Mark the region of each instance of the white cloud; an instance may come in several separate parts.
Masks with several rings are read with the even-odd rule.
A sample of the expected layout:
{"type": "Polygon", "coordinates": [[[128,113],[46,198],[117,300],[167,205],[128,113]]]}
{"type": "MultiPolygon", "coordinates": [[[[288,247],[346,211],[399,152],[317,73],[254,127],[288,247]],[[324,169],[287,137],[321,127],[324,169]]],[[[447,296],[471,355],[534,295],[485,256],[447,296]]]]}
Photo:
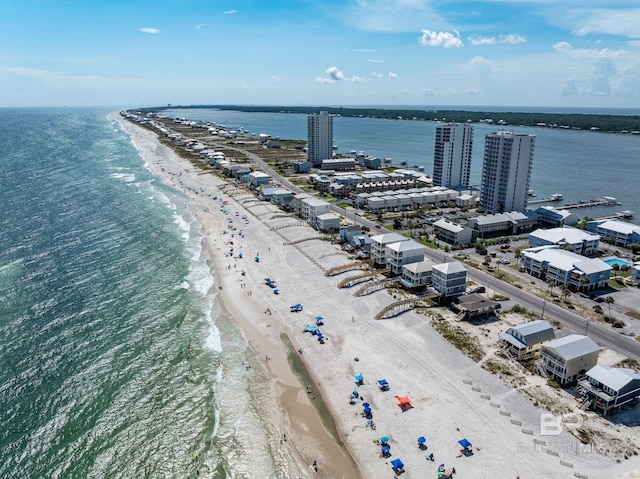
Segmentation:
{"type": "Polygon", "coordinates": [[[252,90],[252,87],[248,85],[244,84],[243,83],[242,89],[245,90],[252,90]]]}
{"type": "Polygon", "coordinates": [[[394,79],[398,77],[398,74],[397,73],[389,72],[388,75],[388,77],[394,79]]]}
{"type": "Polygon", "coordinates": [[[372,59],[368,59],[367,62],[372,63],[383,63],[383,61],[382,60],[372,59]]]}
{"type": "Polygon", "coordinates": [[[419,44],[426,46],[434,46],[448,48],[458,48],[464,46],[458,32],[456,31],[452,32],[437,32],[424,29],[422,31],[422,35],[419,40],[419,44]]]}
{"type": "Polygon", "coordinates": [[[381,74],[375,72],[372,72],[372,76],[374,76],[376,78],[384,78],[384,76],[385,75],[381,74]]]}
{"type": "Polygon", "coordinates": [[[524,37],[518,34],[512,33],[513,34],[500,35],[497,37],[487,37],[479,35],[472,35],[467,38],[471,44],[476,46],[481,45],[511,44],[514,45],[523,43],[527,40],[524,37]]]}
{"type": "Polygon", "coordinates": [[[513,45],[522,43],[526,42],[526,38],[518,34],[513,33],[513,34],[500,35],[498,38],[498,43],[505,44],[513,44],[513,45]]]}
{"type": "Polygon", "coordinates": [[[473,45],[477,46],[478,45],[495,45],[496,43],[496,38],[494,37],[485,37],[478,35],[473,35],[468,37],[468,41],[473,45]]]}
{"type": "Polygon", "coordinates": [[[326,72],[329,76],[331,80],[336,81],[341,81],[345,79],[343,72],[336,67],[332,66],[327,69],[326,72]]]}
{"type": "Polygon", "coordinates": [[[334,65],[326,70],[328,77],[317,77],[314,81],[325,84],[340,82],[344,81],[355,82],[365,81],[365,79],[354,75],[353,77],[349,78],[345,77],[344,73],[334,65]]]}
{"type": "Polygon", "coordinates": [[[595,33],[624,36],[631,38],[638,38],[638,25],[640,25],[640,9],[636,8],[604,9],[593,9],[581,8],[568,13],[573,16],[575,27],[573,33],[579,36],[583,36],[595,33]]]}
{"type": "Polygon", "coordinates": [[[198,24],[194,27],[197,29],[201,29],[205,24],[198,24]]]}
{"type": "Polygon", "coordinates": [[[368,53],[373,52],[376,50],[370,49],[356,49],[352,50],[352,51],[360,53],[368,53]]]}
{"type": "Polygon", "coordinates": [[[435,94],[434,90],[427,88],[421,92],[421,95],[426,96],[434,96],[435,94]]]}
{"type": "Polygon", "coordinates": [[[140,28],[140,31],[144,33],[155,34],[160,33],[160,30],[155,28],[143,27],[145,28],[140,28]]]}
{"type": "Polygon", "coordinates": [[[556,51],[575,60],[580,60],[589,59],[593,60],[601,58],[608,58],[610,59],[625,56],[629,54],[629,52],[625,50],[611,50],[607,48],[601,49],[574,49],[570,43],[566,42],[558,42],[552,46],[556,51]]]}
{"type": "Polygon", "coordinates": [[[275,75],[272,75],[271,78],[272,81],[277,82],[281,82],[282,80],[281,78],[275,75]]]}
{"type": "Polygon", "coordinates": [[[231,10],[225,11],[224,14],[226,15],[230,15],[238,13],[237,10],[233,9],[231,10]]]}

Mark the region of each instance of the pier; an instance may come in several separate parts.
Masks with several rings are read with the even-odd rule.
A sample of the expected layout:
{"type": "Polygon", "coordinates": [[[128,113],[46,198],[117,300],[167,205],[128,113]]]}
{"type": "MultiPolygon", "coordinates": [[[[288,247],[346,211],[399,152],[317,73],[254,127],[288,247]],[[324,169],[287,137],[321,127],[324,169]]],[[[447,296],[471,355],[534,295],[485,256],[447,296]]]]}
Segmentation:
{"type": "Polygon", "coordinates": [[[540,199],[528,200],[527,204],[536,204],[548,202],[555,202],[560,201],[564,198],[562,194],[552,194],[551,196],[544,198],[540,199]]]}
{"type": "Polygon", "coordinates": [[[622,204],[613,197],[604,197],[597,199],[582,201],[567,204],[562,206],[563,209],[572,209],[589,207],[600,206],[616,206],[622,204]]]}

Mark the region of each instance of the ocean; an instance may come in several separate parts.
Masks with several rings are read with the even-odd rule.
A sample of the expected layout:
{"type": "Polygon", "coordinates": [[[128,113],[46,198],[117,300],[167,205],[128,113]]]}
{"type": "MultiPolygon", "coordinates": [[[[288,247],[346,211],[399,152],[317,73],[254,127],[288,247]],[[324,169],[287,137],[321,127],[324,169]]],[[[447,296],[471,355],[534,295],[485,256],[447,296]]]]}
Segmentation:
{"type": "MultiPolygon", "coordinates": [[[[609,134],[585,131],[475,124],[471,174],[471,183],[479,187],[481,176],[485,135],[500,129],[536,135],[531,182],[531,188],[537,195],[529,200],[537,201],[557,193],[564,195],[563,202],[530,204],[531,209],[547,203],[557,207],[567,203],[584,201],[608,196],[616,198],[622,205],[574,209],[573,213],[580,217],[603,217],[625,210],[632,210],[636,215],[631,221],[640,225],[640,195],[636,186],[640,183],[640,135],[609,134]]],[[[390,158],[395,166],[403,163],[424,168],[426,174],[432,175],[436,122],[343,117],[334,117],[334,140],[338,153],[347,154],[355,150],[381,158],[390,158]]],[[[164,111],[167,115],[188,118],[192,120],[216,122],[226,126],[228,130],[243,128],[251,134],[266,134],[285,139],[306,139],[306,116],[301,114],[283,113],[254,113],[228,110],[172,108],[164,111]]],[[[583,110],[578,112],[604,114],[607,110],[583,110]]],[[[500,108],[495,111],[515,111],[515,109],[500,108]]],[[[630,114],[637,114],[636,110],[624,110],[630,114]]],[[[619,109],[610,113],[623,114],[619,109]]],[[[496,113],[495,122],[500,117],[496,113]]]]}
{"type": "Polygon", "coordinates": [[[0,223],[0,477],[13,479],[62,478],[275,478],[299,476],[281,452],[276,456],[268,438],[274,426],[265,419],[274,415],[261,400],[269,382],[258,367],[246,368],[253,360],[242,332],[221,313],[200,231],[181,194],[160,182],[147,170],[139,152],[106,109],[15,109],[0,109],[0,223]]]}

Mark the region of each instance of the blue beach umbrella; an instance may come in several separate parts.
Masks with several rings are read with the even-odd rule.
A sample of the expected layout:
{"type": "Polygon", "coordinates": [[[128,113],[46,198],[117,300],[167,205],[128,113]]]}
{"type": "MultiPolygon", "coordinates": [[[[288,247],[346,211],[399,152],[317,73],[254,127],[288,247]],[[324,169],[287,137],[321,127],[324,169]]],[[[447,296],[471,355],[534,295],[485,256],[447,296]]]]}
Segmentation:
{"type": "Polygon", "coordinates": [[[426,442],[426,438],[424,436],[420,436],[419,438],[418,436],[417,442],[420,444],[424,444],[426,442]]]}
{"type": "Polygon", "coordinates": [[[381,449],[382,452],[388,452],[390,450],[390,446],[386,445],[384,446],[382,446],[381,449]]]}
{"type": "Polygon", "coordinates": [[[369,406],[371,405],[367,402],[365,402],[362,404],[363,408],[371,407],[369,406]]]}
{"type": "Polygon", "coordinates": [[[381,436],[380,438],[380,442],[383,443],[388,443],[390,439],[389,436],[381,436]]]}

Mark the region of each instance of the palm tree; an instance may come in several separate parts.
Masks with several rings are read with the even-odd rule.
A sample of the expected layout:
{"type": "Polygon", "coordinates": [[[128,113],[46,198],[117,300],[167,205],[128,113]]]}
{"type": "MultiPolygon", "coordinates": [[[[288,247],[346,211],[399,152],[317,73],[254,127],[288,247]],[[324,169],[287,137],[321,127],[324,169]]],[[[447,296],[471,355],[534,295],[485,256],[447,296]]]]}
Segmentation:
{"type": "Polygon", "coordinates": [[[613,304],[615,300],[614,299],[612,296],[608,296],[604,298],[605,303],[609,304],[608,305],[609,311],[609,316],[611,319],[611,304],[613,304]]]}

